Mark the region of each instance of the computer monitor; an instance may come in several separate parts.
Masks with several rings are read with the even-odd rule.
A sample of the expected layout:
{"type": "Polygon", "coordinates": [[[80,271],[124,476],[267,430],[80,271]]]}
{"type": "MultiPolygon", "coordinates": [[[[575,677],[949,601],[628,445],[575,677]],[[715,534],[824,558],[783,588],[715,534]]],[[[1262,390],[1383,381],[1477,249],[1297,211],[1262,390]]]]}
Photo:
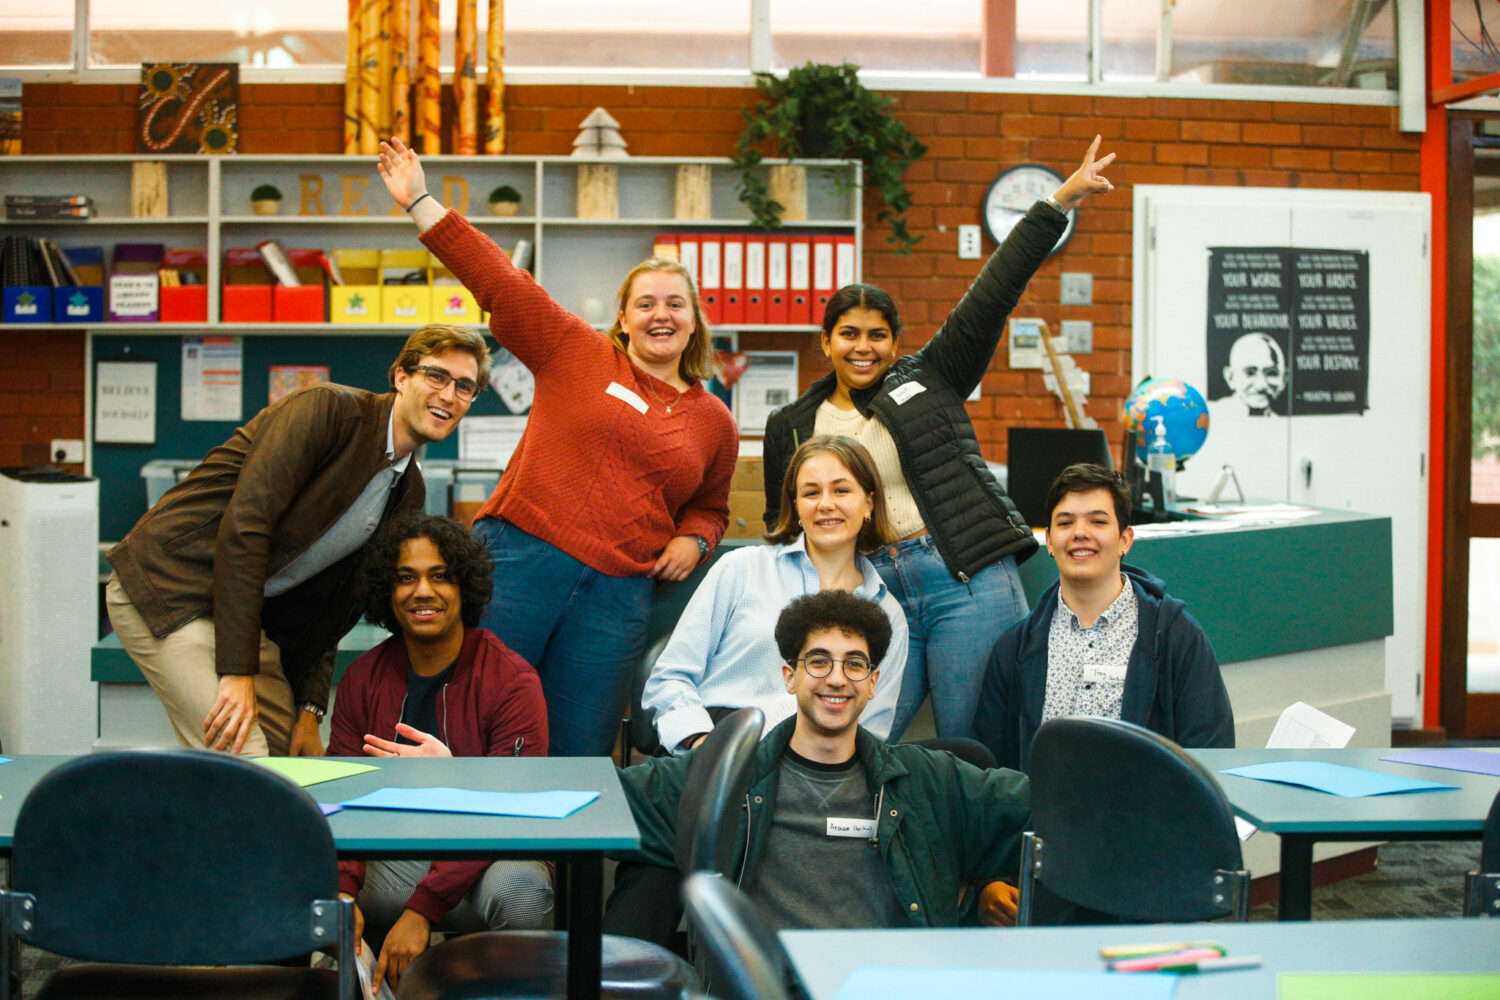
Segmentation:
{"type": "Polygon", "coordinates": [[[1053,480],[1068,466],[1080,463],[1097,463],[1113,470],[1115,466],[1104,430],[1093,429],[1083,430],[1013,426],[1008,429],[1008,472],[1007,491],[1028,524],[1034,527],[1045,527],[1049,521],[1045,498],[1053,480]]]}

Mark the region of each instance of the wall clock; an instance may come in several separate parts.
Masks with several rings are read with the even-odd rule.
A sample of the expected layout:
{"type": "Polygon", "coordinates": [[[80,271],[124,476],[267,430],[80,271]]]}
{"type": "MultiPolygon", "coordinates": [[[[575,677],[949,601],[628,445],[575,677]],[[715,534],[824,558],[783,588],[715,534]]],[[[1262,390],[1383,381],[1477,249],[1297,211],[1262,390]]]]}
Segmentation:
{"type": "MultiPolygon", "coordinates": [[[[982,218],[989,235],[997,245],[1003,243],[1010,232],[1036,201],[1042,200],[1055,193],[1064,181],[1064,177],[1052,168],[1038,164],[1022,164],[1003,171],[990,186],[982,206],[982,218]]],[[[1055,254],[1066,244],[1076,227],[1077,207],[1066,213],[1068,219],[1065,229],[1050,253],[1055,254]]]]}

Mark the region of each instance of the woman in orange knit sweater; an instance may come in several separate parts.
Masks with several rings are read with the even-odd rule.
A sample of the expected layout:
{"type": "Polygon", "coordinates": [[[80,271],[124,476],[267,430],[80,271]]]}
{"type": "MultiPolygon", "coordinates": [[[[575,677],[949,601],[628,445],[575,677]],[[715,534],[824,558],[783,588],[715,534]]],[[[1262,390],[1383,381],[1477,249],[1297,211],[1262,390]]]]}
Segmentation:
{"type": "Polygon", "coordinates": [[[652,258],[632,269],[620,289],[614,326],[606,337],[566,310],[458,212],[446,209],[428,194],[418,155],[395,138],[382,145],[378,168],[389,192],[419,226],[422,241],[490,313],[490,333],[535,376],[535,397],[526,429],[493,495],[476,516],[473,531],[494,558],[495,594],[480,622],[538,669],[547,703],[553,756],[606,755],[613,741],[634,666],[642,652],[655,582],[682,580],[707,556],[727,526],[729,486],[739,448],[730,412],[703,384],[710,373],[711,342],[691,277],[677,262],[652,258]]]}

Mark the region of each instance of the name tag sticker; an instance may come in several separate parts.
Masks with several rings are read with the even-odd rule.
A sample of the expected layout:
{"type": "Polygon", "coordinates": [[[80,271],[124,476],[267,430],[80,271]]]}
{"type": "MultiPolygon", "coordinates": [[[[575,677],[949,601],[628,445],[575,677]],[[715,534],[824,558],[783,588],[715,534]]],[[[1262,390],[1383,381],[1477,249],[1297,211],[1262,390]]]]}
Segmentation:
{"type": "Polygon", "coordinates": [[[874,837],[876,832],[876,822],[874,818],[847,818],[827,817],[827,836],[834,837],[843,837],[867,839],[874,837]]]}
{"type": "Polygon", "coordinates": [[[1124,679],[1128,664],[1088,663],[1083,665],[1082,679],[1085,684],[1105,683],[1111,681],[1120,681],[1124,679]]]}
{"type": "Polygon", "coordinates": [[[621,400],[643,414],[647,413],[648,405],[639,395],[617,382],[611,381],[606,390],[606,394],[621,400]]]}
{"type": "Polygon", "coordinates": [[[901,405],[919,393],[926,391],[926,387],[918,382],[913,381],[904,384],[892,390],[888,395],[897,405],[901,405]]]}

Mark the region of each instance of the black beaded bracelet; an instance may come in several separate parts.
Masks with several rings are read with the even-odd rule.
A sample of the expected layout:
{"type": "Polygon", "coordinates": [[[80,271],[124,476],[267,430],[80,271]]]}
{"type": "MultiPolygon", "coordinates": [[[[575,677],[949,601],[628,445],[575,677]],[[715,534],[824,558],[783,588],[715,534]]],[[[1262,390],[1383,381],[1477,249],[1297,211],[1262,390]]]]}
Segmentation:
{"type": "Polygon", "coordinates": [[[424,193],[405,207],[404,211],[409,213],[413,207],[424,199],[431,197],[429,193],[424,193]]]}

